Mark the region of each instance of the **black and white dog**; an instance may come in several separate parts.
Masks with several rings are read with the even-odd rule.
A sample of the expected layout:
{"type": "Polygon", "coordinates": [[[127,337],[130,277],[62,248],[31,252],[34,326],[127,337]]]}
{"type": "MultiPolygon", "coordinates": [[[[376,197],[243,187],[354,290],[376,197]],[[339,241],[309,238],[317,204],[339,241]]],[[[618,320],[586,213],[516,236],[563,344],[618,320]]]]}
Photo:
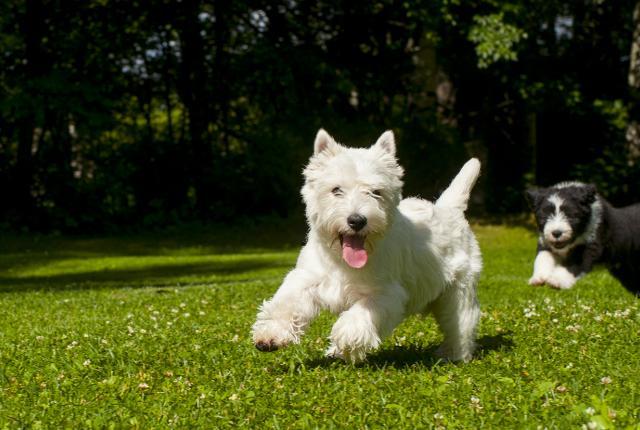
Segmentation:
{"type": "Polygon", "coordinates": [[[640,297],[640,203],[616,209],[598,194],[594,185],[577,182],[562,182],[551,187],[527,190],[527,196],[534,211],[540,234],[538,244],[533,274],[529,281],[530,285],[540,285],[547,284],[555,288],[566,289],[572,287],[578,278],[589,272],[595,263],[603,263],[625,288],[640,297]]]}

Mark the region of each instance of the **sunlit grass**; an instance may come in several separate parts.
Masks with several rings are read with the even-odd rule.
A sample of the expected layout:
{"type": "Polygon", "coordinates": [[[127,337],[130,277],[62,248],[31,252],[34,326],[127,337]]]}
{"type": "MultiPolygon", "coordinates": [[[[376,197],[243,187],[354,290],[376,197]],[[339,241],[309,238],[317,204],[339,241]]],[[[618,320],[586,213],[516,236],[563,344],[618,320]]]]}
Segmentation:
{"type": "Polygon", "coordinates": [[[479,291],[483,312],[479,335],[481,347],[476,360],[466,364],[440,363],[432,354],[441,337],[432,319],[412,317],[403,323],[366,364],[355,367],[323,358],[333,317],[325,313],[314,323],[300,345],[270,354],[259,353],[250,342],[250,329],[259,303],[274,292],[286,271],[294,264],[304,229],[281,230],[249,229],[174,232],[126,238],[8,238],[0,248],[0,423],[7,428],[203,427],[358,428],[373,427],[526,428],[637,427],[640,420],[640,380],[637,367],[640,348],[640,304],[604,271],[595,271],[567,292],[527,286],[535,250],[534,233],[520,227],[476,226],[486,262],[479,291]]]}

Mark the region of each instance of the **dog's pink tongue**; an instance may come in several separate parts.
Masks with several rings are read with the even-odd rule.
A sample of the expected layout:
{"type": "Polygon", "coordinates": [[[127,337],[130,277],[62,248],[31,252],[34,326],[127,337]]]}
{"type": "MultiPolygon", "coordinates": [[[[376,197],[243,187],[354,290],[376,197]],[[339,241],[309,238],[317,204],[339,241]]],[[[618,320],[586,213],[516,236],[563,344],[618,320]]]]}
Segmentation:
{"type": "Polygon", "coordinates": [[[354,268],[362,268],[367,263],[368,255],[364,247],[364,238],[359,236],[351,235],[346,235],[343,237],[342,250],[343,250],[342,254],[343,258],[347,263],[350,266],[354,268]]]}

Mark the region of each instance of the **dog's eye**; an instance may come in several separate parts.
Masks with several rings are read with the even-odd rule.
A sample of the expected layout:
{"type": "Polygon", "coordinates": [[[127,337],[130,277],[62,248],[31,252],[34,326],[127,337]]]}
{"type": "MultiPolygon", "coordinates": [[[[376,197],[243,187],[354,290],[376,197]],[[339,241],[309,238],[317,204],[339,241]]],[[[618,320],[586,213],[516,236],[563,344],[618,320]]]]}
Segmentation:
{"type": "Polygon", "coordinates": [[[331,190],[332,194],[333,194],[337,196],[340,195],[342,195],[342,191],[340,187],[335,187],[331,190]]]}
{"type": "Polygon", "coordinates": [[[380,190],[375,190],[371,191],[371,193],[374,197],[378,198],[382,197],[382,191],[380,190]]]}

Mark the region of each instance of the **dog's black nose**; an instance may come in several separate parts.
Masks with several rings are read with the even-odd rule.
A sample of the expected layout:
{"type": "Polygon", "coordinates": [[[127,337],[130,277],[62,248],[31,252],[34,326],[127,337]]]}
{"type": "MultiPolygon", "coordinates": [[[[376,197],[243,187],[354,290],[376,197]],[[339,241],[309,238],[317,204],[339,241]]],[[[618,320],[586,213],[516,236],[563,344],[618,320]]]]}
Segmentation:
{"type": "Polygon", "coordinates": [[[552,231],[552,236],[557,239],[558,238],[562,235],[563,232],[560,230],[556,230],[552,231]]]}
{"type": "Polygon", "coordinates": [[[347,218],[347,222],[350,227],[355,231],[358,231],[362,229],[367,223],[367,218],[359,214],[352,214],[347,218]]]}

